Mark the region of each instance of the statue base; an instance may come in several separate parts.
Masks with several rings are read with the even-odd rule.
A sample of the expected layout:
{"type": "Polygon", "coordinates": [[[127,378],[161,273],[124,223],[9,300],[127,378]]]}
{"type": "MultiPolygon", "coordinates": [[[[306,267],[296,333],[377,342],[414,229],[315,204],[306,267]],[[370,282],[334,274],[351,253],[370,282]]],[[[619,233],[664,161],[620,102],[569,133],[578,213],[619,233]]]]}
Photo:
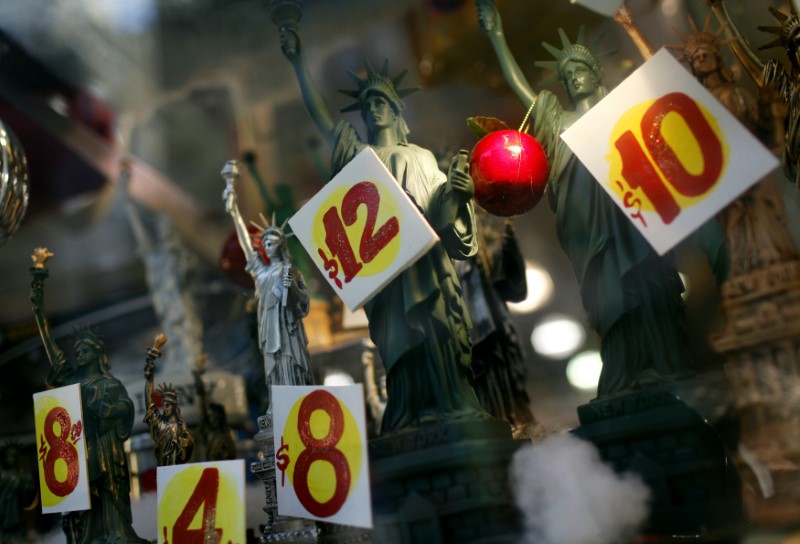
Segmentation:
{"type": "Polygon", "coordinates": [[[800,449],[798,445],[797,419],[786,415],[790,402],[785,397],[777,396],[770,399],[737,407],[740,424],[740,439],[736,458],[742,476],[744,500],[751,524],[762,527],[779,527],[796,525],[800,517],[800,449]]]}
{"type": "Polygon", "coordinates": [[[372,481],[372,495],[374,522],[371,541],[383,544],[446,543],[517,543],[521,534],[518,516],[508,484],[508,468],[512,454],[527,441],[512,440],[508,423],[492,419],[479,420],[465,419],[442,423],[426,425],[371,440],[369,445],[372,481]]]}
{"type": "Polygon", "coordinates": [[[658,386],[632,393],[592,401],[577,408],[581,426],[573,431],[573,435],[592,442],[599,450],[602,458],[618,472],[633,472],[640,475],[652,492],[651,513],[644,531],[647,535],[691,535],[695,538],[724,538],[743,530],[744,516],[741,495],[741,482],[731,456],[726,449],[720,436],[697,411],[678,396],[678,388],[671,386],[658,386]]]}
{"type": "Polygon", "coordinates": [[[271,542],[279,542],[287,544],[308,544],[317,542],[318,529],[314,521],[278,515],[278,508],[276,484],[276,472],[273,437],[274,433],[271,412],[258,418],[259,432],[253,437],[258,448],[259,460],[252,462],[250,468],[251,472],[259,478],[265,487],[266,503],[264,509],[267,515],[267,522],[264,526],[259,542],[263,544],[271,542]]]}

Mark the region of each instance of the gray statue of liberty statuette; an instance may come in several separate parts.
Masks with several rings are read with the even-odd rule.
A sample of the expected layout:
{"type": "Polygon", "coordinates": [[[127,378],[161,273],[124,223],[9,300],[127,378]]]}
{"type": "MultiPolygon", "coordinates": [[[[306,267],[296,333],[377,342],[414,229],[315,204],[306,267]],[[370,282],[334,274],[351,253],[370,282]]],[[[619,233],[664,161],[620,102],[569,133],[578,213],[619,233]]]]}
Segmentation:
{"type": "Polygon", "coordinates": [[[270,385],[313,385],[314,381],[309,361],[308,342],[302,320],[309,313],[309,295],[301,273],[292,264],[287,245],[287,237],[282,226],[272,225],[262,216],[263,225],[254,224],[260,232],[260,237],[252,238],[239,210],[234,183],[240,174],[237,161],[229,161],[221,172],[227,184],[223,194],[226,210],[232,217],[239,242],[246,258],[246,269],[254,280],[257,303],[259,345],[264,361],[269,400],[267,414],[271,413],[272,405],[269,389],[270,385]]]}
{"type": "Polygon", "coordinates": [[[123,194],[127,216],[137,242],[137,249],[145,268],[147,283],[153,306],[161,327],[170,339],[170,347],[160,371],[163,376],[189,371],[202,352],[202,324],[199,311],[191,290],[190,274],[196,267],[192,254],[184,245],[169,215],[162,213],[157,216],[155,234],[145,221],[139,208],[129,194],[131,168],[128,159],[120,162],[120,189],[123,194]]]}
{"type": "Polygon", "coordinates": [[[601,337],[601,353],[604,364],[598,387],[598,398],[668,381],[691,374],[681,280],[670,257],[659,257],[561,139],[560,134],[607,94],[602,82],[603,70],[597,58],[584,43],[583,28],[574,44],[560,29],[561,49],[548,44],[542,44],[555,60],[536,64],[553,70],[567,92],[573,109],[565,109],[554,94],[546,90],[536,93],[524,77],[505,40],[499,12],[491,0],[477,0],[479,24],[493,45],[507,82],[526,108],[531,108],[532,133],[543,146],[547,154],[551,169],[548,183],[551,205],[555,213],[559,242],[570,260],[581,290],[582,301],[592,325],[601,337]]]}

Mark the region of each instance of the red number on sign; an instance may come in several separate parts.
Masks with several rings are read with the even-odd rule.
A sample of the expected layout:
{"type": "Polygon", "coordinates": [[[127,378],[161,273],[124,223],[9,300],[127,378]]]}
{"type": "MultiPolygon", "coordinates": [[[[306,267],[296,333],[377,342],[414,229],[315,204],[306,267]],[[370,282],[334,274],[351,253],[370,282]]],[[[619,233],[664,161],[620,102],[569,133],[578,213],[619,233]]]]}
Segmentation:
{"type": "Polygon", "coordinates": [[[344,221],[347,226],[354,224],[357,219],[357,209],[363,204],[367,209],[366,223],[360,241],[359,255],[364,262],[371,262],[374,258],[399,232],[399,223],[397,218],[393,216],[384,223],[373,236],[380,202],[380,197],[377,187],[371,182],[363,181],[352,187],[345,196],[342,203],[342,214],[344,221]]]}
{"type": "MultiPolygon", "coordinates": [[[[392,216],[375,232],[375,225],[380,204],[380,196],[377,188],[372,182],[362,181],[349,189],[342,200],[342,216],[340,217],[338,209],[333,206],[326,211],[323,217],[323,223],[326,233],[325,242],[332,255],[338,258],[343,270],[345,282],[349,282],[363,267],[363,262],[370,263],[399,232],[399,222],[397,217],[392,216]],[[359,255],[362,262],[358,261],[344,227],[353,225],[357,219],[357,209],[364,204],[367,209],[367,216],[359,247],[359,255]]],[[[321,249],[320,253],[326,261],[326,269],[332,268],[321,249]]]]}
{"type": "Polygon", "coordinates": [[[71,421],[69,414],[63,407],[55,407],[48,412],[44,424],[44,431],[43,448],[49,448],[43,460],[43,467],[45,482],[47,486],[54,495],[61,497],[69,495],[76,487],[78,482],[80,469],[77,448],[67,440],[70,432],[71,421]],[[59,481],[55,473],[55,467],[57,459],[62,459],[66,464],[66,477],[63,481],[59,481]],[[59,433],[55,433],[55,423],[59,424],[59,433]]]}
{"type": "Polygon", "coordinates": [[[622,175],[632,188],[640,188],[650,201],[665,224],[670,224],[680,212],[680,207],[670,192],[662,183],[632,132],[629,130],[622,134],[617,140],[615,144],[623,160],[622,165],[622,175]]]}
{"type": "Polygon", "coordinates": [[[723,153],[722,144],[695,101],[684,93],[674,92],[661,97],[650,106],[642,117],[641,127],[646,147],[655,160],[655,166],[651,163],[631,131],[627,131],[620,136],[615,143],[622,159],[622,175],[631,187],[640,188],[650,200],[665,224],[670,224],[680,212],[680,207],[655,172],[656,165],[671,186],[684,196],[695,197],[705,194],[717,182],[723,168],[723,153]],[[700,146],[703,162],[703,171],[696,175],[689,172],[666,141],[661,131],[663,120],[669,112],[680,115],[700,146]]]}
{"type": "Polygon", "coordinates": [[[204,468],[199,480],[186,505],[177,519],[173,528],[173,542],[184,544],[204,544],[208,542],[221,543],[222,529],[215,529],[217,500],[219,485],[219,472],[217,468],[204,468]],[[202,505],[203,514],[202,529],[188,529],[191,523],[202,505]]]}
{"type": "Polygon", "coordinates": [[[354,253],[348,238],[343,224],[336,207],[332,207],[323,215],[323,223],[326,233],[325,242],[334,257],[338,257],[344,273],[345,282],[349,282],[363,268],[363,264],[357,261],[354,253]]]}
{"type": "Polygon", "coordinates": [[[325,390],[316,390],[305,397],[299,408],[298,421],[298,431],[302,442],[306,448],[298,456],[294,471],[294,488],[299,501],[313,516],[328,517],[338,512],[346,500],[351,481],[349,464],[344,454],[335,448],[344,433],[344,417],[341,407],[335,397],[325,390]],[[311,466],[314,461],[326,461],[332,465],[336,479],[335,491],[331,498],[323,503],[312,496],[309,488],[308,475],[311,466]],[[328,433],[323,438],[317,439],[312,435],[310,427],[310,417],[315,410],[322,410],[331,418],[328,433]]]}

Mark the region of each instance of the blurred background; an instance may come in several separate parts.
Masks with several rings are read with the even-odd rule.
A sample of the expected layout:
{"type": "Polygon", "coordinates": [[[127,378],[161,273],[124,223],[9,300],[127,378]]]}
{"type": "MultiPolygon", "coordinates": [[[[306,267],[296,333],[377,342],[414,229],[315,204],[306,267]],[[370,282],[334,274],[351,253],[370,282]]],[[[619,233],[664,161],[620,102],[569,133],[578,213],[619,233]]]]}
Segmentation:
{"type": "MultiPolygon", "coordinates": [[[[0,439],[34,445],[32,393],[42,390],[47,363],[29,305],[30,255],[34,247],[47,246],[54,254],[46,287],[46,310],[61,347],[70,354],[73,327],[93,323],[107,340],[113,372],[127,384],[131,396],[140,395],[145,351],[158,329],[141,249],[126,211],[126,192],[119,185],[120,158],[133,157],[129,193],[148,232],[157,233],[161,217],[168,217],[188,270],[186,288],[199,309],[208,368],[238,377],[231,382],[247,391],[247,406],[229,405],[242,437],[252,436],[263,388],[263,367],[253,339],[252,289],[244,281],[232,224],[223,207],[221,168],[227,159],[251,160],[239,185],[240,203],[247,219],[275,209],[297,209],[327,181],[329,153],[304,109],[292,68],[282,55],[268,0],[136,0],[98,1],[6,0],[0,3],[0,119],[19,136],[30,170],[30,204],[18,232],[0,248],[0,439]]],[[[526,113],[506,85],[490,45],[478,27],[474,2],[465,0],[305,0],[300,32],[311,74],[332,114],[351,102],[335,90],[353,86],[345,71],[361,71],[365,57],[376,67],[389,58],[391,75],[408,66],[404,86],[419,85],[421,90],[406,99],[410,140],[445,157],[477,143],[465,124],[468,116],[494,116],[517,128],[526,113]]],[[[598,373],[598,339],[587,325],[576,282],[556,239],[553,215],[545,198],[535,209],[512,220],[527,267],[529,300],[511,309],[523,349],[532,412],[547,429],[565,429],[577,425],[576,407],[593,398],[598,373]]],[[[509,45],[531,84],[549,75],[533,65],[549,57],[540,42],[558,43],[558,27],[573,38],[584,24],[590,37],[602,37],[597,53],[605,53],[606,84],[611,89],[643,62],[628,37],[615,22],[567,0],[538,1],[497,0],[509,45]]],[[[307,279],[315,298],[314,311],[306,321],[315,372],[319,382],[363,382],[364,327],[358,315],[347,316],[320,276],[309,268],[307,279]]],[[[721,370],[721,361],[708,347],[708,335],[719,323],[718,297],[706,262],[686,246],[675,253],[686,281],[689,322],[698,370],[721,370]]],[[[687,14],[701,25],[708,12],[703,0],[629,0],[634,18],[654,48],[681,42],[674,29],[688,33],[687,14]]],[[[727,0],[729,10],[753,45],[771,40],[757,26],[775,24],[767,6],[789,10],[787,1],[727,0]]],[[[795,193],[787,191],[787,209],[797,218],[795,193]]],[[[358,114],[346,114],[358,128],[363,126],[358,114]]]]}

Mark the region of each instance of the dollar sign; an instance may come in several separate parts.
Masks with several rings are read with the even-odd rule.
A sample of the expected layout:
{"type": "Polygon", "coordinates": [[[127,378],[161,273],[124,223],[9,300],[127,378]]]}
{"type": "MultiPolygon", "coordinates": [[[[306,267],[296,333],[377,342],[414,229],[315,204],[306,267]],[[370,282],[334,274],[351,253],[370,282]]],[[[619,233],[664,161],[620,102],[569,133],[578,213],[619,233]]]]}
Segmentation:
{"type": "Polygon", "coordinates": [[[288,452],[289,448],[289,444],[284,444],[284,438],[282,434],[281,439],[281,444],[279,448],[276,453],[276,467],[281,471],[282,475],[281,487],[284,487],[285,483],[285,472],[288,467],[290,460],[289,456],[284,452],[284,450],[288,452]]]}

